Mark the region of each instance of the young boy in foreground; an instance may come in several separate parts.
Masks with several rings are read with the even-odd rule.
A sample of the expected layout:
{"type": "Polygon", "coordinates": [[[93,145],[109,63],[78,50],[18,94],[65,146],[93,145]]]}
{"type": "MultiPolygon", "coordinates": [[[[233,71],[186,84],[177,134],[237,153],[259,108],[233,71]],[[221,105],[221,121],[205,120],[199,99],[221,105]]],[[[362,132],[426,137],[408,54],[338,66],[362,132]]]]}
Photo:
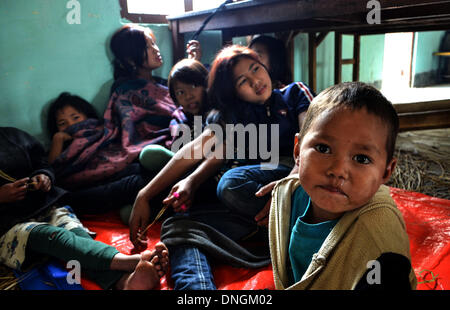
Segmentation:
{"type": "Polygon", "coordinates": [[[417,281],[410,263],[409,241],[403,219],[390,195],[388,187],[384,185],[389,179],[396,165],[396,160],[393,156],[399,123],[397,114],[390,102],[375,88],[358,82],[351,82],[333,86],[325,90],[314,99],[309,108],[302,128],[297,137],[294,154],[300,172],[281,180],[273,190],[269,224],[270,243],[275,285],[279,289],[415,289],[417,281]]]}

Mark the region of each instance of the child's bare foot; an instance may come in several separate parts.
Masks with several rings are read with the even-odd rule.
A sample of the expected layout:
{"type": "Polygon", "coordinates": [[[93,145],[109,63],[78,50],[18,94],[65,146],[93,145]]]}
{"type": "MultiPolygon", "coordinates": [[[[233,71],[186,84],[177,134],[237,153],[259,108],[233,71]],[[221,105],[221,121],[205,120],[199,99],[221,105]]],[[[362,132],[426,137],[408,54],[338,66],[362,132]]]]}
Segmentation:
{"type": "Polygon", "coordinates": [[[155,250],[156,254],[159,258],[158,263],[156,266],[158,270],[158,274],[161,278],[166,272],[168,267],[169,261],[169,255],[168,250],[164,243],[160,242],[158,242],[155,246],[155,250]]]}
{"type": "Polygon", "coordinates": [[[160,278],[158,269],[159,263],[159,258],[156,254],[151,258],[152,252],[148,251],[142,252],[141,258],[134,271],[125,278],[123,284],[123,290],[148,290],[152,289],[159,284],[160,278]]]}

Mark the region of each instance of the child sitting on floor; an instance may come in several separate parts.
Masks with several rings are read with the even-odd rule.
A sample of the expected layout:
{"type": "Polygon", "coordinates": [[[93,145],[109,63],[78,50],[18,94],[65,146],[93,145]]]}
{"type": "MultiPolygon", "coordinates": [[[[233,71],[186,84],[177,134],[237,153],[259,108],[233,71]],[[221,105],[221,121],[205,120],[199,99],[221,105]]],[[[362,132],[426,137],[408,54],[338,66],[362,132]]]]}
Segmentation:
{"type": "Polygon", "coordinates": [[[308,110],[294,150],[299,173],[281,180],[273,190],[269,224],[269,235],[275,284],[277,289],[415,289],[416,280],[410,261],[409,243],[403,219],[389,193],[389,189],[384,185],[389,179],[397,162],[393,155],[399,124],[398,116],[391,103],[375,88],[358,82],[338,84],[327,89],[314,99],[308,110]]]}
{"type": "Polygon", "coordinates": [[[145,251],[140,254],[128,255],[121,253],[112,246],[93,240],[70,208],[60,202],[65,191],[54,186],[54,174],[46,159],[44,148],[36,139],[20,129],[0,126],[0,262],[11,268],[20,270],[25,262],[31,263],[30,258],[36,254],[49,256],[65,261],[77,260],[80,264],[82,273],[94,281],[104,289],[151,289],[159,284],[159,280],[164,274],[168,264],[168,254],[164,243],[157,244],[154,251],[145,251]]]}
{"type": "MultiPolygon", "coordinates": [[[[48,157],[49,163],[54,163],[67,149],[73,143],[79,143],[80,140],[85,138],[90,141],[94,141],[102,136],[104,129],[102,120],[98,118],[97,114],[93,106],[83,98],[63,91],[50,105],[48,110],[47,129],[51,139],[51,144],[48,157]]],[[[134,200],[138,192],[152,177],[152,173],[141,168],[140,163],[131,163],[122,171],[115,175],[106,177],[91,184],[85,184],[76,188],[70,188],[70,191],[64,197],[64,202],[70,205],[75,210],[77,214],[96,213],[102,213],[131,204],[134,200]]],[[[80,152],[84,152],[90,144],[86,143],[86,148],[81,148],[80,152]]],[[[128,217],[123,221],[128,222],[128,217]]],[[[164,147],[158,146],[161,150],[164,147]]],[[[70,165],[67,162],[65,166],[70,165]]]]}
{"type": "MultiPolygon", "coordinates": [[[[209,109],[206,93],[208,71],[201,63],[193,59],[183,59],[174,65],[169,73],[168,82],[169,93],[173,101],[179,107],[173,112],[170,127],[172,142],[171,144],[173,152],[167,151],[165,153],[162,166],[167,163],[180,146],[189,142],[195,138],[195,130],[199,134],[202,132],[207,113],[209,109]],[[194,128],[194,119],[195,115],[201,117],[200,128],[194,128]]],[[[139,158],[141,164],[145,167],[150,170],[155,167],[155,145],[147,145],[141,152],[139,158]]],[[[163,158],[162,154],[156,158],[163,158]]],[[[156,151],[160,153],[162,151],[157,150],[156,151]]]]}
{"type": "Polygon", "coordinates": [[[48,160],[50,164],[54,162],[57,157],[63,152],[66,141],[70,141],[74,138],[65,131],[69,126],[79,123],[88,119],[92,119],[99,120],[99,118],[96,111],[92,105],[84,99],[78,96],[69,94],[68,92],[64,92],[59,95],[57,99],[51,103],[47,115],[47,129],[51,139],[51,144],[48,157],[48,160]]]}

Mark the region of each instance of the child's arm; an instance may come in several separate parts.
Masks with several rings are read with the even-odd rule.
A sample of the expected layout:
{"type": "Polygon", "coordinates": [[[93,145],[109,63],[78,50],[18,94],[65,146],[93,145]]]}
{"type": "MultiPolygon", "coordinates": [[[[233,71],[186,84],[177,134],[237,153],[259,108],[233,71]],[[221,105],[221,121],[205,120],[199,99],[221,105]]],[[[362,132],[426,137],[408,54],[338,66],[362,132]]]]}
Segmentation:
{"type": "Polygon", "coordinates": [[[135,201],[129,222],[130,230],[130,239],[135,246],[139,247],[145,242],[138,236],[139,232],[144,230],[148,224],[150,211],[149,201],[156,196],[162,191],[173,184],[178,180],[197,164],[204,159],[203,150],[206,143],[211,139],[215,139],[214,133],[210,130],[205,130],[199,137],[182,147],[166,165],[144,188],[140,190],[135,201]]]}
{"type": "Polygon", "coordinates": [[[71,140],[72,138],[70,135],[64,132],[57,132],[53,137],[48,157],[48,162],[51,164],[55,161],[58,156],[62,153],[64,144],[67,141],[71,140]]]}
{"type": "Polygon", "coordinates": [[[203,161],[195,171],[172,187],[172,189],[167,198],[162,202],[165,204],[171,204],[175,212],[185,211],[191,206],[195,193],[200,185],[204,183],[206,180],[214,175],[224,163],[224,159],[217,158],[213,156],[203,161]],[[186,206],[184,210],[182,210],[182,205],[186,206]],[[175,191],[178,195],[174,195],[175,191]]]}
{"type": "MultiPolygon", "coordinates": [[[[270,211],[271,197],[262,210],[255,216],[255,220],[258,225],[267,226],[268,224],[268,216],[270,211]]],[[[298,138],[296,134],[293,155],[295,164],[291,171],[288,175],[293,175],[298,174],[298,168],[299,170],[298,161],[298,138]]],[[[278,180],[270,183],[260,188],[256,194],[255,192],[255,196],[262,197],[268,194],[271,194],[272,190],[278,181],[278,180]]],[[[300,128],[306,113],[304,112],[298,115],[299,120],[300,128]]]]}
{"type": "MultiPolygon", "coordinates": [[[[267,226],[268,224],[271,201],[271,197],[264,207],[255,217],[255,220],[259,226],[267,226]]],[[[276,180],[260,188],[255,194],[256,197],[262,197],[271,193],[273,189],[279,180],[276,180]]],[[[296,160],[295,165],[289,174],[290,175],[298,174],[298,167],[297,162],[296,160]]]]}

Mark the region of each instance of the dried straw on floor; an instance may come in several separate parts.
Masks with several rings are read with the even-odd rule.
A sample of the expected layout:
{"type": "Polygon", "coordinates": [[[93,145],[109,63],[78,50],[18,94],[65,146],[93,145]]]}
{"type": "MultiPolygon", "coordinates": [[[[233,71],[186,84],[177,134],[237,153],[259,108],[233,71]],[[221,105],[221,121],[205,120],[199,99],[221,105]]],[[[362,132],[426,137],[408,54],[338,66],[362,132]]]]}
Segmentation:
{"type": "Polygon", "coordinates": [[[414,191],[441,198],[450,199],[450,128],[445,129],[440,129],[419,131],[415,131],[400,133],[397,142],[396,153],[395,155],[398,159],[397,167],[394,172],[388,185],[408,190],[414,191]]]}
{"type": "Polygon", "coordinates": [[[44,256],[36,256],[33,262],[28,263],[24,266],[22,266],[23,272],[22,276],[16,277],[12,269],[0,263],[0,290],[21,290],[20,285],[19,287],[20,282],[25,280],[36,275],[34,272],[28,272],[35,268],[43,265],[48,262],[49,258],[44,256]]]}
{"type": "Polygon", "coordinates": [[[18,280],[14,275],[13,271],[9,268],[5,266],[0,264],[0,290],[18,290],[20,289],[18,285],[19,281],[18,280]]]}

